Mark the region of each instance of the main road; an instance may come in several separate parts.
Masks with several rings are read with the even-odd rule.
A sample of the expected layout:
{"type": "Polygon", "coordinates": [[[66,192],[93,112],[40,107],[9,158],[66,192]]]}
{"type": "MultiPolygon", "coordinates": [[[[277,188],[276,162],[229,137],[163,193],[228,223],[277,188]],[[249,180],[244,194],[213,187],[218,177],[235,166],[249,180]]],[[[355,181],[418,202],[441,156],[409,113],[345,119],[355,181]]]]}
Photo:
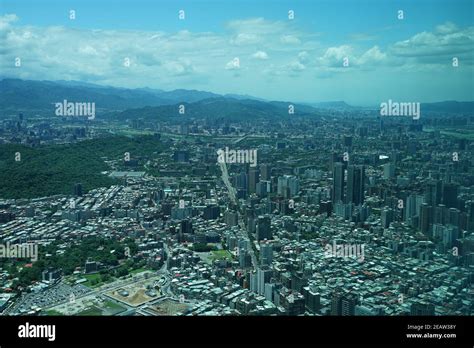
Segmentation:
{"type": "MultiPolygon", "coordinates": [[[[253,239],[251,235],[251,232],[247,230],[244,222],[239,202],[236,197],[236,191],[231,184],[229,178],[227,167],[225,162],[218,162],[222,173],[222,178],[228,190],[229,197],[232,202],[236,205],[237,209],[239,225],[242,230],[246,231],[249,239],[251,243],[253,244],[253,239]]],[[[256,256],[252,245],[248,251],[251,257],[253,269],[256,270],[258,267],[258,260],[256,256]]]]}

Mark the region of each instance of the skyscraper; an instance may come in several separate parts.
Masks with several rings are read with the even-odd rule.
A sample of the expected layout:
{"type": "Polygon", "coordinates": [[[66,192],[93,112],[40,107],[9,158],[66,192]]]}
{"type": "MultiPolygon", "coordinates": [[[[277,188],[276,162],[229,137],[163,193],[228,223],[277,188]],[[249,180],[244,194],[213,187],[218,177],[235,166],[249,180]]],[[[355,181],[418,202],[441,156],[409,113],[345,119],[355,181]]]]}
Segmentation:
{"type": "Polygon", "coordinates": [[[332,195],[333,203],[337,203],[344,200],[344,167],[343,163],[339,162],[338,162],[334,164],[333,179],[333,191],[332,195]]]}
{"type": "Polygon", "coordinates": [[[432,207],[427,204],[428,203],[423,203],[421,207],[420,220],[420,229],[422,233],[427,234],[428,234],[430,226],[431,223],[432,225],[432,207]]]}
{"type": "Polygon", "coordinates": [[[356,295],[351,293],[344,294],[337,291],[333,293],[331,301],[331,315],[346,316],[354,316],[355,312],[355,305],[357,304],[358,300],[356,295]]]}
{"type": "Polygon", "coordinates": [[[347,203],[353,202],[356,205],[361,205],[364,201],[365,177],[365,170],[364,166],[360,165],[348,165],[347,184],[347,200],[346,198],[347,203]]]}
{"type": "Polygon", "coordinates": [[[77,196],[82,196],[83,192],[82,188],[82,184],[80,183],[76,183],[74,186],[74,195],[77,196]]]}
{"type": "Polygon", "coordinates": [[[395,175],[395,165],[392,163],[387,163],[383,166],[384,170],[384,179],[390,179],[394,177],[395,175]]]}
{"type": "Polygon", "coordinates": [[[256,191],[256,184],[259,182],[260,172],[258,169],[253,169],[249,170],[248,193],[255,193],[256,191]]]}
{"type": "Polygon", "coordinates": [[[271,179],[271,168],[269,164],[261,164],[260,167],[261,179],[267,181],[271,179]]]}
{"type": "Polygon", "coordinates": [[[258,294],[263,295],[264,295],[265,291],[265,284],[269,282],[272,276],[272,271],[270,268],[266,267],[262,267],[257,270],[257,290],[258,294]]]}
{"type": "Polygon", "coordinates": [[[292,175],[285,175],[281,177],[278,177],[278,180],[277,193],[285,198],[290,198],[296,195],[299,191],[299,179],[292,175]]]}
{"type": "Polygon", "coordinates": [[[443,185],[443,189],[442,196],[443,204],[448,208],[453,208],[451,207],[457,208],[457,205],[458,185],[451,183],[444,183],[443,185]]]}
{"type": "Polygon", "coordinates": [[[272,244],[268,243],[262,243],[260,246],[260,258],[262,266],[268,266],[272,263],[273,255],[273,249],[272,244]]]}
{"type": "Polygon", "coordinates": [[[258,218],[256,231],[257,235],[257,240],[260,241],[266,239],[272,239],[271,222],[270,217],[268,216],[259,216],[258,218]]]}

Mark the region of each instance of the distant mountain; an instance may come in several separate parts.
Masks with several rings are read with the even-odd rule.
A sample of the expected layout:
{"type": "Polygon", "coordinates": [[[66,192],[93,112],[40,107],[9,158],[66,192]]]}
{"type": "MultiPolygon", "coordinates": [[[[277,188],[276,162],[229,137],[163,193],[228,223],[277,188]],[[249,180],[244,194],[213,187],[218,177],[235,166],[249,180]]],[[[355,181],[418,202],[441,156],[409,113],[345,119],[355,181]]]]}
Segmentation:
{"type": "Polygon", "coordinates": [[[32,81],[13,79],[5,79],[0,81],[0,108],[2,111],[33,110],[54,110],[54,103],[61,102],[65,100],[73,102],[96,102],[96,109],[123,110],[128,108],[141,107],[148,105],[160,105],[173,103],[176,101],[166,99],[149,92],[141,90],[123,89],[93,85],[68,82],[32,81]]]}
{"type": "Polygon", "coordinates": [[[352,110],[359,109],[358,107],[352,106],[348,104],[343,101],[334,101],[330,102],[326,102],[310,103],[306,104],[309,105],[315,108],[321,109],[340,110],[352,110]]]}
{"type": "MultiPolygon", "coordinates": [[[[349,111],[369,109],[377,110],[379,106],[368,108],[357,107],[349,105],[343,101],[322,102],[314,103],[296,103],[277,101],[270,101],[246,95],[230,94],[221,95],[210,92],[195,90],[178,89],[170,91],[148,88],[131,89],[106,86],[77,81],[35,81],[15,79],[2,79],[0,83],[0,118],[6,114],[21,111],[39,111],[54,112],[54,103],[66,100],[73,102],[96,102],[96,111],[124,111],[119,117],[130,116],[140,110],[150,117],[163,114],[170,116],[175,114],[176,109],[175,104],[192,103],[193,107],[187,115],[217,117],[222,116],[242,119],[256,117],[265,117],[272,114],[279,115],[288,115],[288,105],[292,103],[295,107],[295,115],[311,114],[319,110],[349,111]],[[224,108],[219,111],[219,107],[224,108]]],[[[454,113],[472,113],[474,109],[474,102],[445,101],[437,103],[422,103],[421,110],[427,112],[454,113]]]]}
{"type": "Polygon", "coordinates": [[[76,81],[35,81],[15,79],[2,79],[0,83],[0,111],[37,110],[54,111],[54,103],[61,102],[65,99],[72,102],[96,102],[96,109],[121,110],[151,106],[170,105],[180,103],[192,103],[206,99],[222,97],[217,94],[204,91],[179,89],[171,91],[165,91],[157,89],[146,88],[130,89],[105,86],[76,81]]]}
{"type": "Polygon", "coordinates": [[[288,105],[291,103],[279,102],[264,102],[246,99],[242,100],[230,98],[218,97],[203,100],[193,103],[182,103],[185,107],[185,115],[179,114],[179,105],[166,105],[155,107],[148,107],[137,109],[130,109],[114,115],[108,115],[119,120],[135,119],[139,118],[149,120],[158,120],[162,119],[167,120],[171,118],[181,119],[192,118],[206,118],[214,120],[236,121],[260,119],[266,119],[273,120],[280,117],[307,116],[313,116],[317,115],[316,109],[303,105],[295,104],[295,115],[290,115],[288,111],[288,105]]]}
{"type": "Polygon", "coordinates": [[[249,95],[231,94],[225,94],[224,97],[229,98],[231,98],[241,100],[251,100],[266,101],[265,99],[254,97],[249,95]]]}
{"type": "Polygon", "coordinates": [[[295,114],[306,113],[314,113],[316,110],[316,108],[307,104],[301,103],[303,104],[291,102],[275,101],[270,101],[269,104],[282,108],[284,108],[288,111],[290,105],[292,105],[295,114]]]}
{"type": "MultiPolygon", "coordinates": [[[[194,90],[179,89],[171,91],[165,91],[149,88],[129,89],[98,85],[74,81],[32,81],[16,79],[5,79],[0,81],[0,112],[13,112],[23,110],[41,110],[54,112],[54,103],[61,102],[65,99],[72,102],[96,102],[96,110],[118,111],[108,115],[122,119],[132,119],[136,118],[151,119],[167,118],[177,116],[180,103],[186,106],[186,117],[203,117],[215,119],[237,120],[274,117],[279,116],[289,116],[288,109],[289,102],[265,102],[256,98],[233,94],[224,96],[209,92],[194,90]]],[[[315,110],[309,106],[295,103],[295,115],[314,112],[315,110]]]]}
{"type": "Polygon", "coordinates": [[[176,103],[180,102],[184,102],[191,103],[206,99],[213,98],[221,97],[221,95],[209,92],[202,91],[196,90],[176,89],[168,92],[164,91],[158,96],[171,100],[172,100],[176,103]]]}
{"type": "Polygon", "coordinates": [[[430,112],[451,113],[467,113],[474,114],[474,102],[469,102],[447,101],[442,102],[428,103],[422,103],[420,107],[421,107],[421,112],[430,112]]]}

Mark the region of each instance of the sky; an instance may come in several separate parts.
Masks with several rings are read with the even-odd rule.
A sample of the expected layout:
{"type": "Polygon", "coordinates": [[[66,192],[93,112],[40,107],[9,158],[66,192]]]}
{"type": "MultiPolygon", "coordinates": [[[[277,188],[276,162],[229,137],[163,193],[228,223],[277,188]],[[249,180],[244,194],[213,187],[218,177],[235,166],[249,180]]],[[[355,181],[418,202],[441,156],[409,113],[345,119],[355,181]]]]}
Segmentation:
{"type": "Polygon", "coordinates": [[[221,94],[229,93],[244,94],[272,100],[303,102],[344,101],[353,105],[374,105],[390,99],[395,101],[430,102],[449,100],[474,101],[474,0],[466,0],[240,0],[0,0],[0,77],[38,80],[74,80],[105,85],[130,88],[148,87],[169,90],[182,88],[203,90],[221,94]],[[76,15],[72,20],[70,10],[76,15]]]}

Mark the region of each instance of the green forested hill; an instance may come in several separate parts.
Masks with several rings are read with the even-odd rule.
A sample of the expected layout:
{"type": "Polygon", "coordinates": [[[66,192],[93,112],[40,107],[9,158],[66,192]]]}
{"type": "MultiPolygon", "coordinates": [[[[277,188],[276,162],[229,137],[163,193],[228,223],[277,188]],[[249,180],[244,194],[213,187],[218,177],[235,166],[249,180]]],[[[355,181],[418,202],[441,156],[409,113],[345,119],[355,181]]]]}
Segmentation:
{"type": "Polygon", "coordinates": [[[114,159],[119,160],[124,159],[124,152],[130,152],[132,159],[142,156],[150,157],[162,150],[162,143],[153,136],[145,136],[132,138],[119,136],[85,141],[71,144],[46,146],[35,148],[12,144],[0,145],[0,198],[31,198],[62,193],[67,194],[72,192],[73,184],[81,182],[85,191],[102,186],[109,186],[116,181],[101,173],[110,169],[104,161],[104,157],[110,160],[114,159]],[[15,161],[15,152],[21,153],[21,161],[15,161]]]}

